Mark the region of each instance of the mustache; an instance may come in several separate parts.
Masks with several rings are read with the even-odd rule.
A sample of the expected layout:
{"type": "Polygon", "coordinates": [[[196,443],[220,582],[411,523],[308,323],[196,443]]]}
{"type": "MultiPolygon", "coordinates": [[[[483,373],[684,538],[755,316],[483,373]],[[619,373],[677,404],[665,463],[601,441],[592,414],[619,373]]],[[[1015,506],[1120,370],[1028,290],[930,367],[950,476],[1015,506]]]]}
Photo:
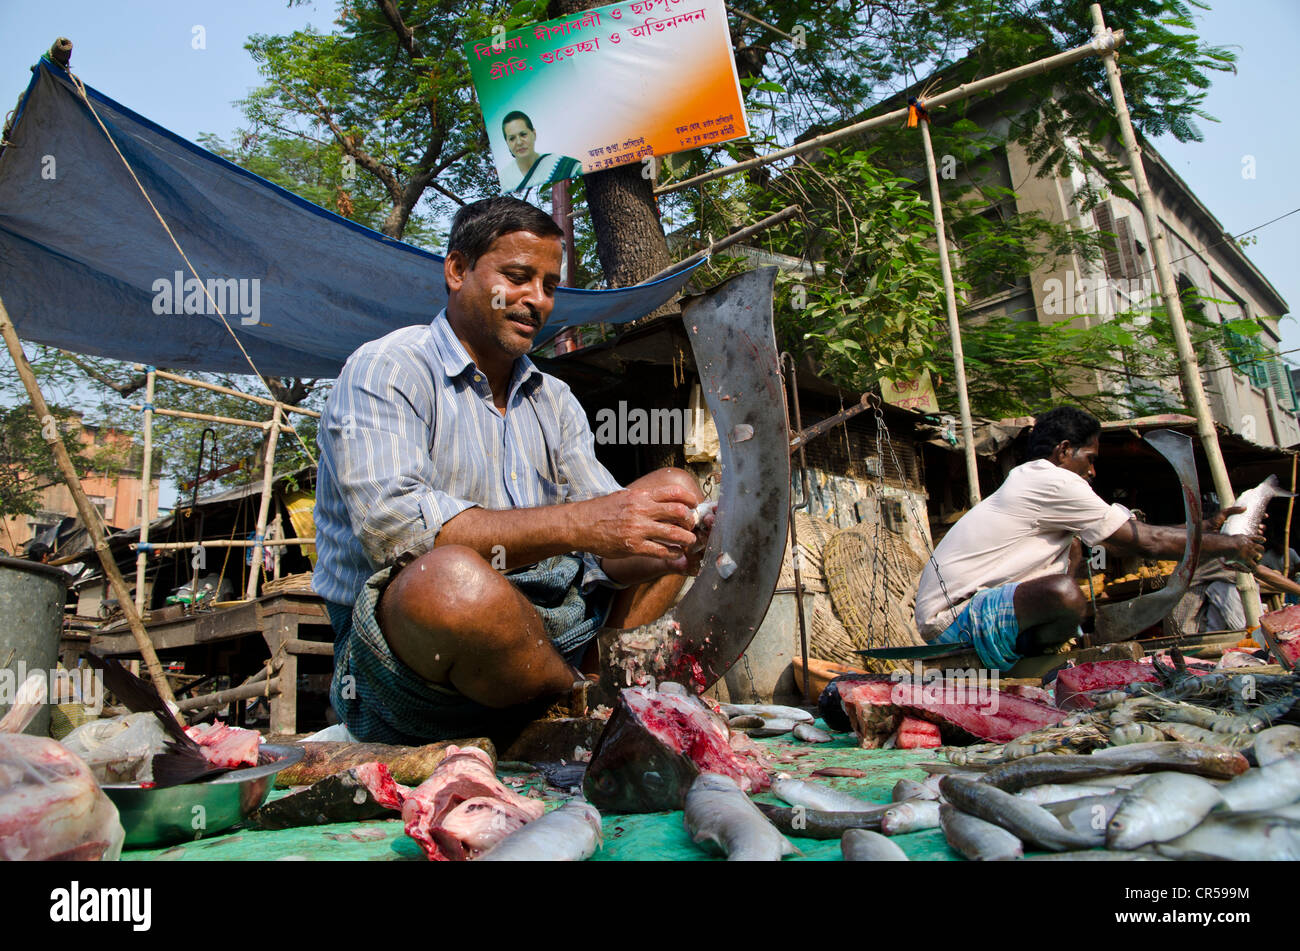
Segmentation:
{"type": "Polygon", "coordinates": [[[506,316],[510,319],[531,323],[535,328],[540,328],[543,322],[541,316],[535,308],[530,305],[525,305],[527,309],[520,311],[508,311],[506,316]]]}

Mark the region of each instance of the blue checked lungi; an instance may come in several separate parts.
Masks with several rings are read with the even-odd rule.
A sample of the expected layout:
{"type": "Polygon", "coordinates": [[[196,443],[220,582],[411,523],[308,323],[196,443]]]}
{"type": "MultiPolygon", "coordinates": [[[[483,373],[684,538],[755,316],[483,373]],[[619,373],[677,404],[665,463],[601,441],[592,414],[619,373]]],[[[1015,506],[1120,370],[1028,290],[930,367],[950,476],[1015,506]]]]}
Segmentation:
{"type": "MultiPolygon", "coordinates": [[[[485,707],[447,686],[427,682],[393,655],[374,615],[381,596],[394,573],[390,567],[371,575],[353,608],[326,602],[335,632],[334,652],[335,664],[330,693],[332,708],[355,737],[366,742],[412,745],[466,737],[503,735],[517,729],[540,712],[532,707],[499,709],[485,707]]],[[[613,598],[614,590],[600,586],[584,597],[580,589],[584,561],[573,555],[562,554],[505,575],[535,607],[553,644],[569,664],[577,664],[607,617],[613,598]]]]}
{"type": "Polygon", "coordinates": [[[930,643],[960,645],[973,647],[985,668],[1007,671],[1022,658],[1015,650],[1020,631],[1014,608],[1014,595],[1019,583],[1010,583],[999,587],[977,591],[950,626],[930,643]]]}

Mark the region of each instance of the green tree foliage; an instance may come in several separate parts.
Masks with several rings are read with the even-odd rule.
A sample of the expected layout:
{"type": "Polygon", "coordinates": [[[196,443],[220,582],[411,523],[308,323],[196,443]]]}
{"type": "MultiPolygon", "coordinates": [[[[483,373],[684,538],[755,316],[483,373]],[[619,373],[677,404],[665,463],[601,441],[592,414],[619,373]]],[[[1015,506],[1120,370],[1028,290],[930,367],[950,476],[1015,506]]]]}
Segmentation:
{"type": "Polygon", "coordinates": [[[45,436],[56,429],[79,475],[84,475],[93,468],[113,468],[121,459],[112,458],[102,449],[97,453],[83,453],[79,435],[80,424],[75,415],[65,408],[51,405],[51,418],[43,421],[37,418],[30,404],[22,404],[10,407],[0,407],[0,518],[33,514],[41,509],[41,489],[62,480],[45,436]]]}

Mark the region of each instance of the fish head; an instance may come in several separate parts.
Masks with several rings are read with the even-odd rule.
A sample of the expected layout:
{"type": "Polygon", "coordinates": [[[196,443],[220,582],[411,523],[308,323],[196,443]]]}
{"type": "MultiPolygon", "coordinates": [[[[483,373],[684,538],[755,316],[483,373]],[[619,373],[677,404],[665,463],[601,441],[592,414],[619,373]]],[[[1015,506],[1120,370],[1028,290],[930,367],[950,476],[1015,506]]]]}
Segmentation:
{"type": "Polygon", "coordinates": [[[647,737],[647,742],[636,742],[607,749],[599,759],[595,754],[585,774],[583,788],[586,798],[602,810],[623,813],[636,813],[670,811],[681,808],[686,793],[699,771],[688,759],[647,737]]]}

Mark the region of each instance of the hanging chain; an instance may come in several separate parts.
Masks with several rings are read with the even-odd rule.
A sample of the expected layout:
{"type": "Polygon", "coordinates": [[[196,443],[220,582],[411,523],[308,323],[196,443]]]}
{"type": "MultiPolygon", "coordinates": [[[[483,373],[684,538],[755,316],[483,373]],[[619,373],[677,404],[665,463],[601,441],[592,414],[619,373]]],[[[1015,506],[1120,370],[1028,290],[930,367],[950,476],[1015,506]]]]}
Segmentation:
{"type": "MultiPolygon", "coordinates": [[[[941,571],[937,562],[927,533],[921,522],[914,498],[910,492],[903,492],[909,513],[927,550],[929,564],[933,567],[943,595],[950,611],[955,607],[947,588],[941,571]]],[[[883,460],[880,455],[880,444],[882,433],[896,472],[902,477],[903,471],[895,452],[888,428],[885,422],[880,402],[874,401],[874,411],[877,427],[877,456],[880,467],[880,481],[883,486],[883,460]]]]}
{"type": "Polygon", "coordinates": [[[746,676],[749,682],[751,693],[751,702],[758,703],[761,699],[757,688],[748,657],[748,652],[742,654],[742,659],[746,676]]]}

